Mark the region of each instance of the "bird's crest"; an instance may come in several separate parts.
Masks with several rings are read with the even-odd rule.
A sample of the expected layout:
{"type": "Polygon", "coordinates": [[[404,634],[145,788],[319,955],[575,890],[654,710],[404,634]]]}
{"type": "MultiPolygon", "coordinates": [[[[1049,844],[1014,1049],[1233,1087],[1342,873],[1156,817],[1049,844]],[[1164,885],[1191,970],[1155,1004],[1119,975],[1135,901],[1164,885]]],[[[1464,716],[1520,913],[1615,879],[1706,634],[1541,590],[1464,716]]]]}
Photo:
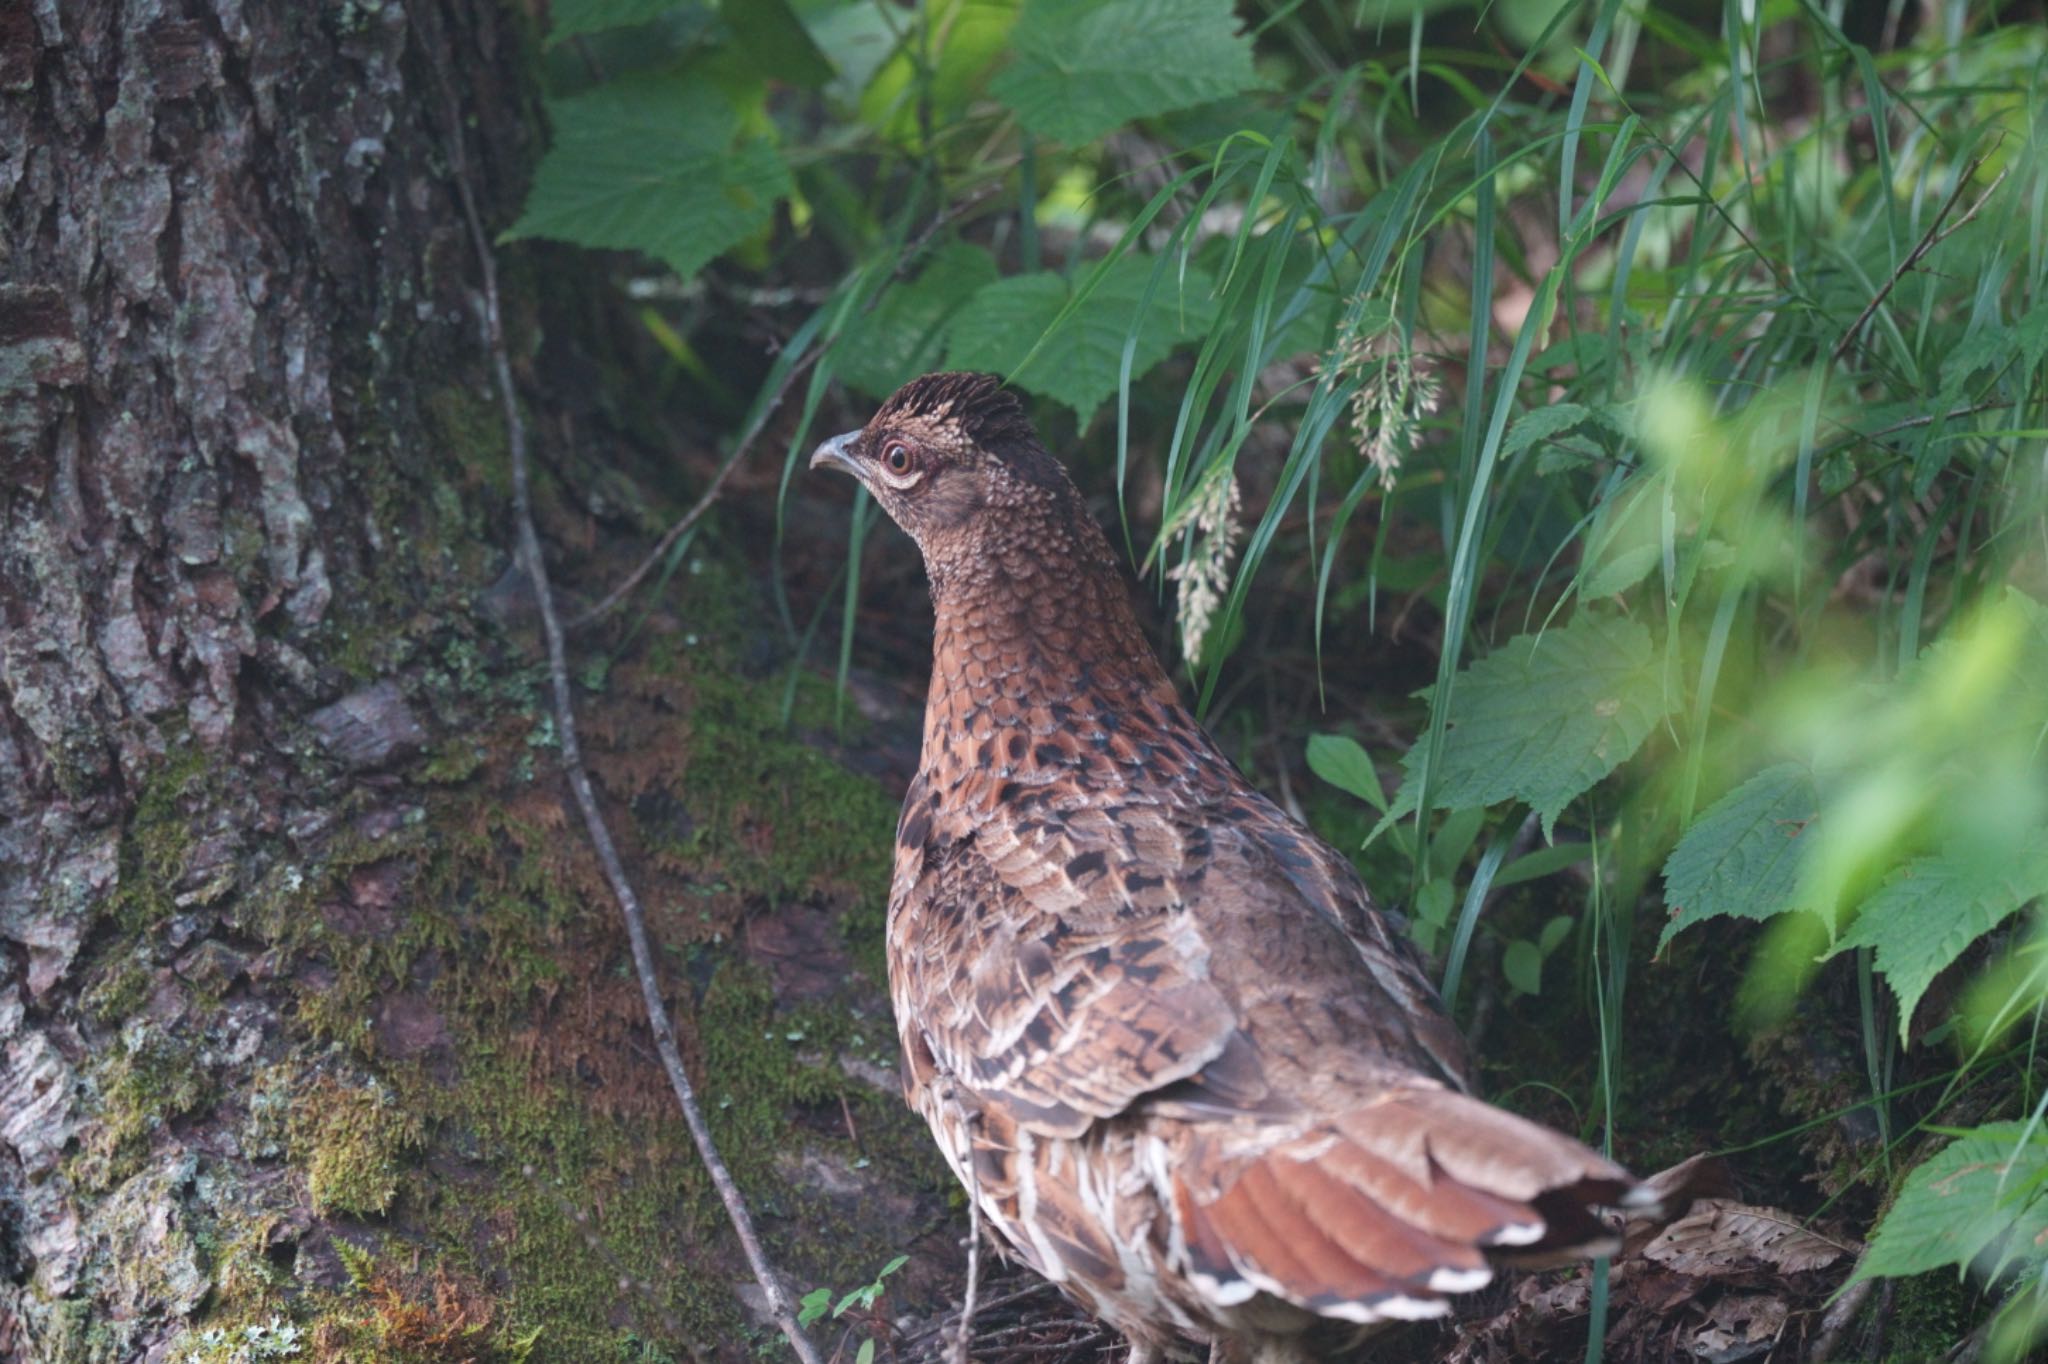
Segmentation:
{"type": "Polygon", "coordinates": [[[954,425],[973,443],[993,452],[1035,437],[1019,397],[995,374],[972,372],[947,372],[926,375],[906,383],[880,408],[876,420],[885,424],[892,419],[912,418],[954,425]]]}

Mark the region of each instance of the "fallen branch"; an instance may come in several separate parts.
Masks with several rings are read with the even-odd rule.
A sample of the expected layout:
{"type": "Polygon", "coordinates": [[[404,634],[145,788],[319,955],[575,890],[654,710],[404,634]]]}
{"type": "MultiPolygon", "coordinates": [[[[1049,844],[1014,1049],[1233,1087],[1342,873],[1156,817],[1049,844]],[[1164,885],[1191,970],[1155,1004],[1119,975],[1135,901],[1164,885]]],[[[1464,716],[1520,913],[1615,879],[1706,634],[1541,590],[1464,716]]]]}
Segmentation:
{"type": "Polygon", "coordinates": [[[580,754],[561,623],[555,609],[544,559],[532,516],[527,442],[502,327],[495,261],[470,185],[459,108],[446,74],[437,67],[448,115],[450,157],[455,183],[480,264],[485,328],[506,430],[520,556],[531,584],[543,628],[563,768],[602,867],[625,921],[644,1004],[658,1053],[693,1138],[775,1320],[803,1364],[820,1364],[819,1356],[799,1326],[780,1282],[766,1257],[739,1189],[719,1154],[688,1078],[661,992],[641,904],[628,879],[598,805],[580,754]]]}

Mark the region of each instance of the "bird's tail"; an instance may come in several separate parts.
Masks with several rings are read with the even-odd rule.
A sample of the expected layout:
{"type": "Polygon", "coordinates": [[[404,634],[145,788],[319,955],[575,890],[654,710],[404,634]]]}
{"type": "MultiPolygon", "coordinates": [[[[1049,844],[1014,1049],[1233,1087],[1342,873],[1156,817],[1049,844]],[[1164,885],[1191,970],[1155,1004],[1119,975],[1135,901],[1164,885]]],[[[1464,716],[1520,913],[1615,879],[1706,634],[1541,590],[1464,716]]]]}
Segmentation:
{"type": "Polygon", "coordinates": [[[1479,1288],[1492,1280],[1495,1264],[1545,1265],[1614,1251],[1620,1238],[1597,1210],[1642,1206],[1655,1197],[1621,1168],[1568,1137],[1456,1092],[1420,1088],[1400,1091],[1266,1149],[1204,1145],[1174,1177],[1175,1247],[1191,1280],[1221,1307],[1264,1293],[1320,1315],[1358,1323],[1440,1316],[1450,1310],[1446,1295],[1479,1288]]]}

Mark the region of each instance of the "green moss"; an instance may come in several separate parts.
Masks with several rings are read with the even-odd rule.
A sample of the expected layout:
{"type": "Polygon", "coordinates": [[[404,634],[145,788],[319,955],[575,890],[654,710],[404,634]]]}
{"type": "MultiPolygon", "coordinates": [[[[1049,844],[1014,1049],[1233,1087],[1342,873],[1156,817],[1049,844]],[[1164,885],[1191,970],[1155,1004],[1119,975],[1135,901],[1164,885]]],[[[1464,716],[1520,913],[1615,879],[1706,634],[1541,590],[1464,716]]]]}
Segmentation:
{"type": "Polygon", "coordinates": [[[314,1210],[366,1217],[386,1214],[398,1194],[403,1157],[422,1143],[425,1129],[421,1116],[396,1100],[381,1084],[350,1086],[324,1076],[306,1089],[291,1119],[291,1144],[303,1160],[314,1210]]]}
{"type": "Polygon", "coordinates": [[[1887,1328],[1885,1364],[1911,1364],[1944,1358],[1976,1325],[1984,1308],[1978,1292],[1952,1272],[1943,1271],[1895,1281],[1892,1317],[1887,1328]]]}
{"type": "Polygon", "coordinates": [[[100,1092],[95,1124],[85,1133],[68,1169],[73,1179],[83,1187],[104,1193],[139,1170],[148,1151],[150,1134],[167,1121],[209,1107],[216,1097],[216,1086],[193,1048],[142,1021],[132,1024],[93,1078],[100,1092]]]}
{"type": "MultiPolygon", "coordinates": [[[[735,892],[775,899],[810,893],[825,885],[848,885],[859,895],[875,895],[887,884],[895,808],[873,780],[849,771],[820,750],[783,729],[779,690],[714,664],[690,670],[686,764],[679,777],[677,793],[692,819],[688,833],[666,839],[668,851],[688,860],[714,863],[735,892]]],[[[663,843],[661,832],[651,831],[651,842],[663,843]]]]}
{"type": "Polygon", "coordinates": [[[211,756],[186,742],[148,778],[136,802],[120,846],[120,886],[109,902],[112,914],[126,931],[137,932],[169,917],[176,909],[172,891],[187,869],[193,837],[187,808],[202,795],[211,756]]]}
{"type": "Polygon", "coordinates": [[[473,485],[481,487],[508,499],[512,492],[509,450],[506,442],[504,420],[497,404],[486,395],[463,385],[450,385],[435,390],[425,399],[425,411],[439,445],[473,485]]]}

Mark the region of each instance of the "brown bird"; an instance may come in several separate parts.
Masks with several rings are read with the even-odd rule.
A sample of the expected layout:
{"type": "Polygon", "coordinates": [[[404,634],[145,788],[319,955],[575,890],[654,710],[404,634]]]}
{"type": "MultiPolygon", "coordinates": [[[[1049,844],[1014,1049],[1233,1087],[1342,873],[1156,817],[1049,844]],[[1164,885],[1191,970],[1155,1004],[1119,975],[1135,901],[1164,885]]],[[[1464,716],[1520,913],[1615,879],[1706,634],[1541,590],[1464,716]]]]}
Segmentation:
{"type": "Polygon", "coordinates": [[[1410,947],[1380,914],[1351,863],[1257,792],[1184,707],[1141,630],[1113,551],[1060,464],[1042,447],[1017,400],[991,375],[934,374],[905,385],[861,429],[824,442],[810,462],[852,473],[921,547],[937,617],[921,762],[899,819],[888,928],[888,960],[908,1101],[926,1117],[944,1154],[1010,1250],[1127,1335],[1132,1364],[1149,1364],[1179,1339],[1212,1344],[1212,1359],[1272,1364],[1320,1357],[1380,1323],[1445,1315],[1450,1295],[1488,1284],[1499,1262],[1548,1263],[1611,1250],[1615,1240],[1594,1209],[1648,1199],[1626,1172],[1580,1143],[1470,1097],[1464,1045],[1410,947]]]}

